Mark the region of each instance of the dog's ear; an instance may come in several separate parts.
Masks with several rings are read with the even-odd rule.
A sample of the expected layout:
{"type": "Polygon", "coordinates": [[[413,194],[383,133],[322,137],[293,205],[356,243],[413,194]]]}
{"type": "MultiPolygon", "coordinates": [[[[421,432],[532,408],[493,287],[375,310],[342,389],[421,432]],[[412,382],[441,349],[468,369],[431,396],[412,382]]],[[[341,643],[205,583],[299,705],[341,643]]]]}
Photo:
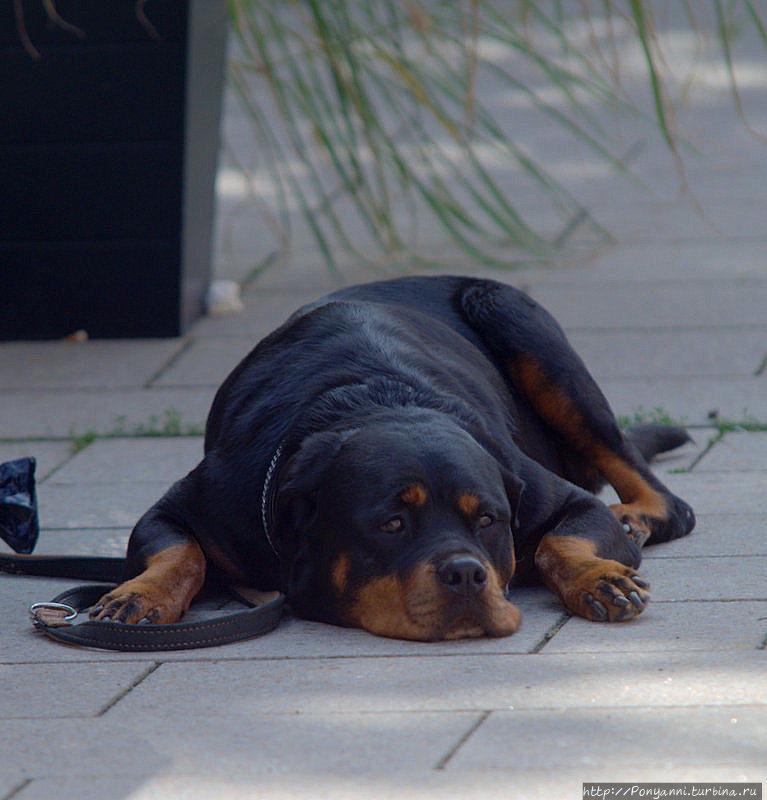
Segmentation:
{"type": "Polygon", "coordinates": [[[310,527],[316,515],[316,493],[332,461],[339,451],[348,434],[331,431],[324,431],[310,435],[304,440],[296,453],[289,459],[280,478],[275,500],[275,515],[282,528],[299,531],[306,530],[310,527]]]}
{"type": "Polygon", "coordinates": [[[512,531],[517,532],[519,525],[518,514],[521,498],[525,485],[524,481],[518,477],[508,469],[501,467],[502,476],[511,511],[511,515],[512,531]]]}

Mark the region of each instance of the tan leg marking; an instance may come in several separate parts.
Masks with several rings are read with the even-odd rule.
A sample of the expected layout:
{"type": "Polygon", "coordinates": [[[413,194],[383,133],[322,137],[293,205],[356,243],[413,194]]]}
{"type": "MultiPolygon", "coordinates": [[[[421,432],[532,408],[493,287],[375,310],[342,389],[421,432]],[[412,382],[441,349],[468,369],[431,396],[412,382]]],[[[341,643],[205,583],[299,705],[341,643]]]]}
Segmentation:
{"type": "Polygon", "coordinates": [[[512,375],[537,413],[566,437],[604,476],[615,489],[622,503],[611,505],[612,513],[622,522],[628,523],[639,545],[649,538],[651,531],[650,519],[666,520],[668,516],[668,506],[662,493],[650,485],[636,469],[615,453],[589,436],[582,416],[566,394],[543,372],[535,359],[522,357],[510,363],[512,375]]]}
{"type": "Polygon", "coordinates": [[[536,564],[545,583],[556,592],[569,610],[588,619],[596,621],[621,621],[629,619],[641,613],[649,600],[649,583],[632,568],[613,560],[597,557],[595,543],[578,537],[547,535],[540,541],[535,558],[536,564]]]}
{"type": "Polygon", "coordinates": [[[190,542],[172,546],[149,558],[146,570],[136,577],[122,584],[102,597],[91,613],[91,618],[98,620],[109,620],[127,623],[145,621],[156,624],[166,624],[178,621],[202,587],[205,579],[206,560],[197,542],[190,542]]]}
{"type": "Polygon", "coordinates": [[[331,575],[331,581],[334,588],[339,596],[343,595],[347,587],[348,577],[351,566],[349,558],[346,554],[342,554],[336,561],[333,567],[331,575]]]}

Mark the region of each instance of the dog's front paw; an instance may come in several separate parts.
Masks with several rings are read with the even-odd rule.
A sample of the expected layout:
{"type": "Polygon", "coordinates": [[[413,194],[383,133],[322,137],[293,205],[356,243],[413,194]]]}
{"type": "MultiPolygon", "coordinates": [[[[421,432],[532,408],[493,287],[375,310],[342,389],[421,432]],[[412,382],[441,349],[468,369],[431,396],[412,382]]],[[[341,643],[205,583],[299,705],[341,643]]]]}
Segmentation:
{"type": "Polygon", "coordinates": [[[615,561],[603,559],[598,559],[595,563],[574,577],[567,585],[560,588],[560,594],[565,605],[574,613],[593,621],[605,621],[616,622],[629,620],[642,612],[649,601],[649,583],[634,570],[615,561]]]}
{"type": "Polygon", "coordinates": [[[184,610],[172,596],[146,581],[137,578],[121,585],[103,596],[90,611],[89,615],[92,620],[132,624],[165,624],[177,622],[184,610]]]}

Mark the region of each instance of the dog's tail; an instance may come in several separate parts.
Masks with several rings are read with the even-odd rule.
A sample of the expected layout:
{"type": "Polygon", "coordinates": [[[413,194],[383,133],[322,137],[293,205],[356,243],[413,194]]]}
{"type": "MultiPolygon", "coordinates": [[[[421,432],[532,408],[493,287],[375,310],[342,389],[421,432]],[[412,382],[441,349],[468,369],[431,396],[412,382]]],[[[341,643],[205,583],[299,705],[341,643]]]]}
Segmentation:
{"type": "Polygon", "coordinates": [[[688,442],[693,441],[687,430],[680,426],[651,423],[630,426],[625,431],[628,438],[637,448],[646,461],[649,461],[657,455],[674,449],[688,442]]]}

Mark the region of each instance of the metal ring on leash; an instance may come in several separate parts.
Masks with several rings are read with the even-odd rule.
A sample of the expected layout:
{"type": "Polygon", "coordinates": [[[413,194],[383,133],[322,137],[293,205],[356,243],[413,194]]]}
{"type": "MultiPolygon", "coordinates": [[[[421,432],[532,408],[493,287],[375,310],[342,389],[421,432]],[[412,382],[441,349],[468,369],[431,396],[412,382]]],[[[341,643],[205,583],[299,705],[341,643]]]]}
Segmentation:
{"type": "Polygon", "coordinates": [[[65,622],[75,619],[78,615],[78,611],[74,608],[66,604],[54,602],[38,602],[32,604],[29,608],[29,612],[34,622],[41,622],[38,612],[44,610],[49,612],[65,622]]]}

